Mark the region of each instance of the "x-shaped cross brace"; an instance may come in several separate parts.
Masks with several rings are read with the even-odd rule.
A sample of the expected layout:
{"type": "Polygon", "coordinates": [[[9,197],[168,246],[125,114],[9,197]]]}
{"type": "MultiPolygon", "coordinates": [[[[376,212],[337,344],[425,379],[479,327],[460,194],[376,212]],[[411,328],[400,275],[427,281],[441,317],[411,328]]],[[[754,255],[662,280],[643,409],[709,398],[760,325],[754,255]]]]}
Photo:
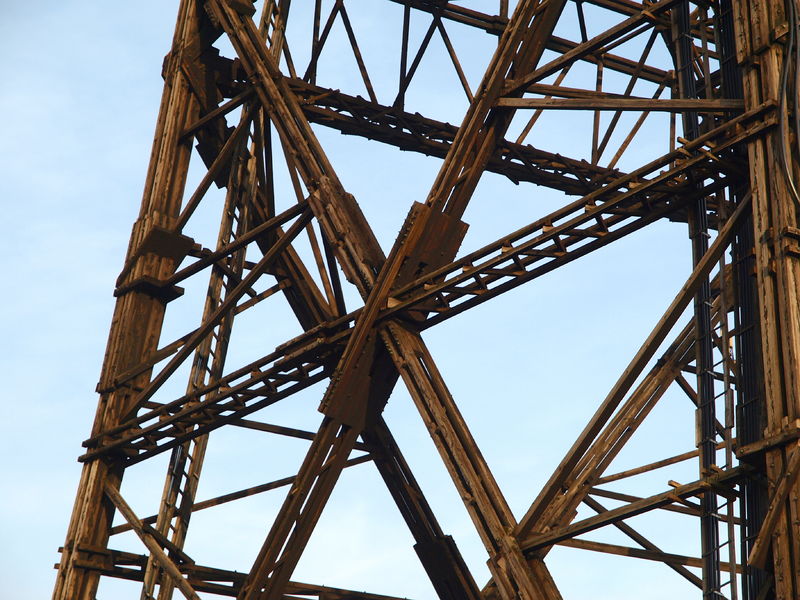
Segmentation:
{"type": "Polygon", "coordinates": [[[415,203],[389,257],[385,259],[376,238],[354,199],[344,191],[291,91],[281,77],[275,59],[263,43],[251,18],[238,10],[239,3],[211,0],[206,6],[230,38],[257,93],[287,147],[294,154],[297,168],[310,194],[309,203],[327,238],[333,242],[338,260],[347,278],[354,283],[366,302],[322,402],[324,418],[289,493],[271,529],[239,597],[275,600],[279,599],[347,459],[360,434],[377,419],[390,394],[398,372],[402,376],[471,515],[490,556],[489,566],[502,598],[549,599],[560,596],[542,561],[526,561],[513,534],[516,522],[419,334],[398,319],[376,327],[377,314],[387,305],[392,290],[453,259],[467,228],[459,219],[496,144],[510,123],[511,112],[494,109],[510,69],[529,69],[537,63],[565,2],[521,2],[512,20],[425,205],[415,203]]]}

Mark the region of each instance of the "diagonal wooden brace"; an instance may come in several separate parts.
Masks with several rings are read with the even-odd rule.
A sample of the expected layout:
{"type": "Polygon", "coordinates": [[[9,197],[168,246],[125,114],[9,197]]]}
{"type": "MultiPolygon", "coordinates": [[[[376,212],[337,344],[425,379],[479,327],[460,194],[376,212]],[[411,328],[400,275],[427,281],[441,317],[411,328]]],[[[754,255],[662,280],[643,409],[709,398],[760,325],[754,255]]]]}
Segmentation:
{"type": "Polygon", "coordinates": [[[625,395],[643,370],[691,300],[696,290],[724,252],[743,218],[751,209],[749,194],[740,204],[722,228],[708,251],[698,263],[690,276],[655,327],[573,445],[527,512],[519,527],[519,537],[526,537],[533,531],[541,531],[545,524],[543,518],[549,506],[561,493],[565,485],[572,476],[577,465],[622,401],[625,395]]]}
{"type": "Polygon", "coordinates": [[[183,576],[178,568],[160,546],[153,535],[146,530],[144,525],[114,486],[107,484],[104,489],[106,495],[128,522],[133,530],[149,550],[152,556],[164,570],[173,578],[176,586],[188,600],[202,600],[183,576]]]}
{"type": "Polygon", "coordinates": [[[787,459],[786,469],[775,488],[768,508],[760,529],[748,557],[748,564],[760,568],[764,568],[772,536],[779,519],[785,515],[784,507],[790,491],[794,488],[800,474],[800,447],[795,447],[787,459]]]}
{"type": "MultiPolygon", "coordinates": [[[[368,301],[337,371],[338,378],[347,377],[352,368],[364,369],[363,358],[368,353],[376,313],[383,307],[406,258],[412,254],[425,227],[424,219],[410,220],[389,259],[383,264],[380,248],[354,200],[343,190],[290,90],[283,81],[270,53],[260,43],[252,21],[244,18],[223,1],[212,0],[207,4],[229,36],[264,105],[270,108],[273,120],[286,145],[296,151],[298,169],[312,195],[310,203],[326,235],[336,247],[337,256],[347,277],[357,286],[368,301]],[[320,203],[316,208],[313,197],[316,192],[320,203]]],[[[351,415],[343,416],[342,405],[348,403],[335,383],[327,395],[322,409],[331,416],[325,420],[301,470],[303,476],[298,478],[263,548],[242,597],[278,598],[338,474],[336,461],[326,466],[324,486],[320,476],[323,463],[319,458],[335,448],[339,458],[356,439],[351,433],[362,424],[351,415]],[[285,545],[292,548],[279,557],[277,552],[285,545]],[[300,507],[314,507],[301,514],[300,507]],[[338,418],[346,418],[350,424],[342,423],[338,418]],[[311,497],[312,488],[320,491],[311,497]]],[[[485,520],[476,517],[477,511],[471,511],[486,540],[492,541],[486,546],[493,558],[490,562],[494,575],[503,582],[502,593],[507,599],[559,597],[549,576],[543,577],[548,592],[540,590],[511,533],[514,529],[513,516],[504,529],[495,515],[488,515],[485,520]]],[[[497,493],[486,506],[479,505],[478,512],[493,504],[496,512],[509,511],[496,485],[491,491],[497,493]]],[[[423,374],[414,369],[404,375],[407,385],[413,378],[418,390],[430,389],[423,374]]],[[[410,334],[417,345],[403,349],[407,355],[425,346],[417,334],[410,334]]],[[[403,364],[404,357],[390,350],[396,365],[403,364]]],[[[362,398],[356,414],[363,414],[367,403],[362,398]]],[[[481,471],[489,471],[477,452],[481,471]]],[[[472,165],[477,173],[486,165],[472,165]]]]}
{"type": "Polygon", "coordinates": [[[388,324],[381,334],[391,353],[396,357],[400,372],[423,419],[490,555],[488,565],[503,598],[515,599],[560,598],[557,588],[543,562],[535,559],[528,565],[517,540],[512,534],[516,526],[516,522],[493,476],[429,353],[419,337],[394,321],[388,324]]]}
{"type": "Polygon", "coordinates": [[[379,417],[376,423],[362,433],[362,437],[370,448],[373,460],[403,516],[416,542],[414,547],[438,595],[441,600],[480,600],[480,592],[453,539],[443,533],[431,508],[385,422],[379,417]]]}

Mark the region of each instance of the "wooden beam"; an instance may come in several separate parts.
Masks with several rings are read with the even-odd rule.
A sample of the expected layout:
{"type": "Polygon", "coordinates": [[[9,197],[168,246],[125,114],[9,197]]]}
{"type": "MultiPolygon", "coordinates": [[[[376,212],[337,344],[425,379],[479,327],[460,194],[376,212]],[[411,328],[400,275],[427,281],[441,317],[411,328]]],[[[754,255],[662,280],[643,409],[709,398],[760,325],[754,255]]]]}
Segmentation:
{"type": "MultiPolygon", "coordinates": [[[[286,145],[296,151],[298,168],[311,192],[311,204],[328,239],[334,243],[336,253],[346,275],[366,298],[376,284],[375,275],[385,261],[380,246],[363,218],[355,201],[344,192],[302,113],[295,97],[280,75],[269,54],[257,44],[251,21],[243,19],[221,3],[213,3],[217,18],[225,26],[247,70],[260,76],[257,92],[264,102],[271,105],[278,116],[273,120],[286,145]],[[350,232],[345,240],[341,234],[343,229],[350,232]],[[351,225],[342,228],[342,220],[351,225]]],[[[341,469],[341,459],[353,445],[362,425],[349,419],[360,412],[356,409],[348,417],[326,418],[316,435],[296,482],[268,537],[245,585],[244,595],[260,595],[260,591],[269,581],[269,594],[275,596],[280,593],[304,546],[341,469]],[[293,541],[288,553],[282,555],[283,542],[290,534],[293,541]]],[[[355,405],[363,406],[366,399],[366,388],[354,393],[355,405]]],[[[347,403],[332,402],[327,405],[333,407],[347,403]]]]}
{"type": "Polygon", "coordinates": [[[690,276],[601,405],[559,465],[520,523],[519,532],[521,537],[534,530],[540,523],[543,514],[562,489],[573,468],[584,454],[594,439],[622,401],[625,395],[668,334],[692,299],[697,289],[724,252],[737,229],[740,220],[750,207],[748,196],[737,208],[722,228],[708,251],[698,263],[690,276]]]}
{"type": "Polygon", "coordinates": [[[500,107],[530,109],[570,110],[632,111],[680,112],[721,113],[743,110],[744,106],[742,100],[664,99],[628,98],[529,98],[500,98],[496,104],[500,107]]]}
{"type": "MultiPolygon", "coordinates": [[[[627,522],[619,520],[613,523],[613,526],[643,548],[650,551],[657,552],[662,552],[661,548],[656,545],[636,530],[627,522]]],[[[699,589],[703,589],[703,582],[700,578],[681,565],[666,563],[668,567],[694,585],[699,589]]],[[[583,502],[599,514],[604,514],[609,511],[594,498],[588,496],[584,498],[583,502]]]]}
{"type": "Polygon", "coordinates": [[[677,335],[675,340],[620,408],[589,448],[566,479],[564,493],[555,498],[544,514],[537,530],[544,530],[566,525],[572,517],[577,508],[590,492],[600,476],[623,448],[652,410],[669,387],[680,368],[688,359],[693,346],[694,329],[689,324],[677,335]]]}
{"type": "MultiPolygon", "coordinates": [[[[296,480],[296,476],[293,475],[233,492],[228,493],[205,500],[193,502],[190,509],[192,513],[210,508],[243,498],[248,497],[290,485],[296,480]]],[[[373,460],[372,454],[366,454],[361,456],[349,459],[345,462],[345,468],[365,463],[373,460]]],[[[125,532],[132,529],[131,524],[122,524],[112,528],[110,533],[113,535],[125,532]]],[[[141,519],[142,524],[151,524],[156,522],[158,515],[152,515],[141,519]]]]}
{"type": "MultiPolygon", "coordinates": [[[[630,217],[641,218],[623,227],[620,234],[627,234],[670,212],[670,206],[660,207],[655,203],[662,200],[657,195],[648,198],[647,207],[626,203],[626,199],[640,196],[644,191],[683,177],[687,169],[703,158],[697,157],[678,162],[676,169],[640,183],[645,175],[684,155],[684,151],[695,151],[700,144],[714,144],[715,150],[723,151],[735,143],[758,134],[771,125],[769,118],[730,138],[723,136],[727,129],[765,112],[761,110],[734,118],[726,125],[618,180],[613,185],[630,189],[604,203],[605,190],[599,190],[548,215],[451,264],[435,270],[395,292],[410,299],[395,303],[393,297],[384,313],[388,318],[406,311],[419,312],[435,301],[436,312],[424,322],[426,327],[443,320],[574,259],[616,238],[617,234],[607,229],[619,221],[624,222],[630,217]],[[564,235],[564,250],[574,241],[584,239],[577,235],[576,226],[584,221],[595,222],[599,232],[597,242],[584,244],[574,252],[557,252],[547,249],[559,235],[564,235]],[[491,285],[497,278],[508,277],[504,283],[476,291],[475,296],[448,308],[451,296],[457,300],[473,290],[461,284],[478,276],[482,285],[491,285]],[[557,227],[547,227],[547,232],[528,241],[521,239],[543,230],[551,220],[563,223],[557,227]],[[543,258],[554,259],[538,268],[520,270],[520,264],[532,264],[543,258]],[[496,267],[506,260],[514,260],[514,271],[501,271],[496,267]],[[428,279],[443,280],[431,285],[428,279]],[[444,299],[444,307],[437,306],[444,299]],[[541,243],[546,247],[537,250],[541,243]]],[[[287,377],[281,365],[286,355],[311,361],[302,369],[305,374],[318,368],[320,341],[324,340],[328,349],[349,335],[349,330],[342,331],[343,326],[359,316],[357,310],[312,332],[281,345],[281,349],[230,373],[217,384],[198,390],[197,395],[186,396],[161,406],[124,426],[111,429],[84,442],[91,450],[79,460],[91,460],[121,447],[142,434],[152,441],[167,434],[161,430],[179,425],[182,419],[196,419],[200,410],[205,414],[233,396],[247,401],[252,387],[281,383],[283,379],[271,381],[270,377],[287,377]],[[132,427],[135,431],[126,438],[119,435],[132,427]],[[199,405],[193,404],[201,395],[206,397],[199,405]],[[241,379],[252,372],[258,373],[248,379],[241,379]],[[230,385],[223,394],[219,388],[230,385]]],[[[232,415],[214,423],[219,426],[274,402],[277,398],[266,397],[237,409],[232,415]]],[[[148,440],[148,450],[129,461],[138,461],[169,446],[155,447],[148,440]]]]}
{"type": "MultiPolygon", "coordinates": [[[[558,545],[572,548],[641,559],[700,568],[703,563],[702,559],[688,556],[642,549],[574,538],[560,541],[558,545]]],[[[730,572],[730,567],[726,562],[720,565],[723,571],[730,572]]],[[[738,566],[736,572],[741,574],[742,568],[738,566]]]]}
{"type": "Polygon", "coordinates": [[[263,274],[270,265],[278,258],[280,254],[304,228],[311,218],[311,211],[306,209],[279,240],[260,258],[258,262],[238,284],[230,291],[219,305],[192,334],[162,369],[135,398],[135,403],[130,407],[128,417],[133,416],[138,406],[150,399],[167,380],[180,366],[227,313],[263,274]]]}
{"type": "Polygon", "coordinates": [[[748,564],[760,568],[764,568],[771,541],[772,536],[779,519],[785,514],[785,504],[792,488],[798,480],[800,473],[800,447],[795,447],[788,457],[785,471],[772,492],[772,496],[765,516],[760,529],[748,556],[748,564]]]}
{"type": "MultiPolygon", "coordinates": [[[[181,137],[184,130],[198,117],[199,107],[197,100],[191,92],[181,63],[190,50],[183,42],[196,36],[200,26],[199,6],[192,0],[182,0],[179,7],[171,53],[164,65],[165,84],[139,214],[132,231],[125,262],[134,259],[136,250],[155,229],[173,231],[176,224],[186,183],[191,147],[181,137]]],[[[149,379],[149,368],[142,371],[123,388],[114,389],[113,383],[118,375],[141,363],[157,351],[166,304],[147,290],[141,288],[117,298],[98,388],[104,391],[98,403],[93,429],[93,434],[121,425],[136,399],[133,390],[144,388],[149,379]]],[[[103,545],[107,542],[113,518],[113,505],[103,500],[106,484],[119,486],[123,473],[121,465],[106,461],[98,461],[83,468],[53,593],[53,600],[95,600],[100,575],[77,566],[76,550],[84,544],[103,545]]],[[[183,257],[152,255],[146,260],[137,260],[130,267],[131,279],[164,279],[172,275],[183,257]]]]}
{"type": "Polygon", "coordinates": [[[105,493],[128,522],[132,529],[149,550],[152,556],[158,563],[172,578],[176,586],[188,600],[201,600],[193,588],[183,576],[177,566],[167,555],[151,534],[146,531],[144,525],[114,486],[107,484],[104,489],[105,493]]]}
{"type": "Polygon", "coordinates": [[[619,24],[594,37],[587,41],[577,45],[566,53],[529,73],[509,82],[504,91],[507,96],[524,91],[527,85],[537,82],[546,77],[561,70],[564,66],[591,54],[595,54],[607,44],[628,33],[644,23],[651,22],[656,15],[670,8],[680,0],[661,0],[647,6],[647,8],[631,16],[619,24]]]}
{"type": "Polygon", "coordinates": [[[737,482],[745,472],[739,467],[691,483],[678,486],[669,491],[639,500],[555,530],[532,536],[521,543],[525,552],[530,554],[540,549],[614,523],[655,509],[672,503],[678,500],[696,496],[709,489],[720,487],[737,482]]]}
{"type": "Polygon", "coordinates": [[[440,600],[480,600],[481,594],[453,539],[444,534],[425,496],[383,418],[379,417],[374,424],[370,426],[362,433],[362,437],[372,449],[373,461],[414,537],[416,551],[440,600]]]}

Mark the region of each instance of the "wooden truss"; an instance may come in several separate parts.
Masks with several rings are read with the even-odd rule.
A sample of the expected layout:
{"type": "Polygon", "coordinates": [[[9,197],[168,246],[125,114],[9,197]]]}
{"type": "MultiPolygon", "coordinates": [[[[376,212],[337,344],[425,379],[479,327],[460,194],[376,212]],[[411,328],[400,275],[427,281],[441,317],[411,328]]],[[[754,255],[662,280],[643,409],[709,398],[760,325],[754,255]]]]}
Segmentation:
{"type": "Polygon", "coordinates": [[[293,60],[290,0],[181,0],[173,45],[163,66],[165,86],[142,205],[115,293],[117,301],[100,383],[97,417],[81,458],[83,471],[56,582],[55,600],[94,600],[102,576],[141,582],[141,598],[229,596],[245,599],[390,599],[385,596],[292,581],[292,575],[343,469],[368,461],[374,463],[414,538],[416,551],[439,599],[557,600],[562,597],[545,561],[556,545],[659,562],[698,588],[705,598],[800,599],[800,262],[797,119],[800,36],[796,0],[657,0],[530,0],[485,2],[484,12],[445,0],[393,0],[403,17],[399,80],[394,98],[379,100],[358,41],[357,0],[315,0],[309,64],[293,60]],[[514,516],[428,350],[422,331],[663,219],[688,223],[695,268],[524,515],[514,516]],[[387,257],[354,197],[344,189],[314,131],[322,126],[444,160],[426,199],[414,203],[387,257]],[[453,539],[444,533],[381,413],[399,379],[403,380],[486,549],[491,581],[476,582],[453,539]],[[210,435],[226,425],[311,441],[301,466],[293,476],[201,501],[195,496],[210,435]],[[184,550],[188,528],[194,513],[279,487],[289,490],[250,570],[239,572],[198,565],[184,550]],[[464,214],[484,171],[563,192],[570,198],[563,206],[477,250],[463,253],[464,214]],[[608,468],[669,388],[682,390],[694,405],[698,444],[681,454],[615,473],[608,468]],[[470,106],[459,128],[406,109],[406,96],[434,38],[442,42],[470,106]],[[227,366],[226,355],[237,316],[273,296],[284,296],[304,332],[249,364],[227,366]],[[590,161],[547,151],[525,141],[542,116],[576,110],[594,114],[590,161]],[[655,510],[697,517],[701,557],[668,553],[626,521],[655,510]],[[160,506],[138,515],[119,490],[126,468],[166,452],[171,455],[160,506]],[[317,84],[322,57],[334,26],[344,28],[367,98],[317,84]],[[319,429],[311,432],[254,420],[259,411],[325,380],[319,429]],[[168,343],[160,341],[167,308],[185,284],[206,277],[207,291],[199,327],[168,343]],[[669,144],[662,156],[624,172],[619,163],[651,113],[671,114],[669,144]],[[497,48],[479,85],[473,89],[450,36],[455,26],[497,37],[497,48]],[[612,486],[690,459],[698,462],[697,479],[643,498],[612,486]],[[205,247],[184,233],[214,183],[226,192],[216,247],[205,247]],[[297,201],[282,205],[274,177],[280,156],[286,165],[297,201]],[[114,536],[129,530],[140,538],[143,554],[112,549],[114,536]],[[610,526],[623,534],[632,545],[594,541],[580,536],[610,526]],[[205,170],[197,186],[186,191],[190,158],[195,144],[205,170]],[[595,70],[593,86],[567,86],[572,68],[595,70]],[[586,14],[593,10],[608,16],[609,27],[590,37],[586,14]],[[430,23],[418,44],[408,34],[412,16],[430,23]],[[186,392],[176,399],[164,390],[188,372],[186,392]],[[363,304],[352,310],[345,305],[345,285],[353,285],[363,304]],[[577,21],[577,40],[560,37],[559,23],[577,21]],[[235,58],[219,54],[221,36],[234,48],[235,58]],[[651,59],[659,47],[672,64],[651,59]],[[624,116],[639,114],[623,133],[624,116]]]}

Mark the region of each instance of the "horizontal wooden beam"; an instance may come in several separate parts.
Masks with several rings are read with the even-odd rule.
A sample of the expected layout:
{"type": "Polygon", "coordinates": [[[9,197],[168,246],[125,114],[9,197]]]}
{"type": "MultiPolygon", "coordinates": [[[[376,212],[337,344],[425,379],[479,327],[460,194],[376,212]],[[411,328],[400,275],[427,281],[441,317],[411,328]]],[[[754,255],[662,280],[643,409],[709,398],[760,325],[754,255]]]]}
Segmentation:
{"type": "Polygon", "coordinates": [[[501,107],[528,109],[574,110],[650,111],[663,112],[685,112],[718,113],[744,110],[743,101],[727,99],[659,99],[603,97],[599,98],[500,98],[497,105],[501,107]]]}
{"type": "Polygon", "coordinates": [[[668,505],[686,498],[696,496],[710,489],[732,484],[742,477],[744,471],[740,466],[716,475],[687,484],[679,486],[671,490],[616,508],[595,516],[587,518],[567,526],[541,534],[534,535],[521,542],[523,549],[528,555],[540,549],[634,516],[668,505]]]}
{"type": "MultiPolygon", "coordinates": [[[[346,94],[340,91],[309,84],[298,79],[285,78],[287,83],[298,98],[305,116],[310,122],[337,130],[346,135],[354,135],[379,141],[404,150],[445,158],[458,131],[456,126],[416,113],[406,112],[399,108],[380,104],[363,98],[346,94]]],[[[504,139],[499,141],[496,151],[489,161],[487,170],[507,177],[514,182],[529,182],[574,194],[584,195],[593,189],[589,182],[604,182],[623,174],[614,170],[590,164],[586,162],[504,139]]]]}
{"type": "MultiPolygon", "coordinates": [[[[80,560],[82,568],[99,572],[110,577],[142,582],[147,559],[146,555],[95,546],[83,545],[78,550],[85,557],[80,560]]],[[[246,574],[241,572],[193,564],[183,564],[178,567],[195,590],[221,596],[236,597],[246,574]]],[[[301,582],[290,581],[287,586],[284,600],[296,600],[299,596],[316,598],[322,600],[408,600],[410,599],[301,582]]]]}
{"type": "MultiPolygon", "coordinates": [[[[528,271],[526,265],[533,265],[541,252],[551,252],[556,237],[563,235],[562,245],[568,250],[567,242],[576,237],[580,223],[599,220],[607,230],[614,213],[620,212],[623,220],[636,215],[625,208],[628,197],[641,197],[649,189],[660,189],[698,161],[707,159],[701,156],[684,160],[674,169],[645,182],[640,178],[711,140],[715,139],[715,153],[770,126],[775,121],[767,117],[753,128],[722,142],[711,132],[617,181],[611,186],[597,191],[465,257],[395,291],[403,300],[396,304],[391,298],[384,315],[388,316],[420,307],[434,299],[437,305],[436,314],[425,321],[425,328],[538,276],[609,241],[616,235],[613,231],[602,235],[596,242],[583,245],[574,252],[559,252],[553,256],[554,261],[528,271]],[[514,256],[519,260],[513,271],[496,273],[498,267],[514,256]],[[460,287],[462,282],[477,277],[481,280],[481,291],[460,287]],[[606,201],[604,195],[621,187],[632,188],[606,201]],[[511,280],[488,289],[484,286],[508,275],[511,280]],[[544,232],[546,222],[563,223],[544,232]],[[427,281],[441,278],[445,281],[430,286],[427,281]],[[629,186],[632,177],[638,182],[638,186],[629,186]]],[[[361,309],[357,310],[283,344],[274,352],[226,375],[220,381],[139,416],[134,420],[85,441],[84,445],[90,450],[78,460],[91,460],[102,454],[119,452],[123,446],[136,447],[136,454],[126,457],[129,464],[170,448],[186,439],[185,435],[198,435],[245,416],[325,378],[330,374],[326,366],[339,352],[349,333],[343,326],[353,321],[361,309]],[[183,433],[178,423],[187,420],[199,426],[189,434],[183,433]],[[198,404],[189,401],[203,396],[207,398],[198,404]],[[128,435],[117,438],[117,434],[127,430],[128,435]],[[216,416],[230,409],[230,413],[222,417],[216,416]]],[[[657,202],[651,196],[646,216],[617,230],[623,235],[676,209],[669,205],[659,208],[663,198],[657,202]]],[[[669,187],[671,199],[682,191],[677,187],[669,187]]],[[[747,115],[740,115],[729,123],[740,123],[747,115]]]]}
{"type": "MultiPolygon", "coordinates": [[[[580,539],[568,539],[557,543],[561,546],[616,555],[655,561],[692,567],[703,568],[702,559],[693,557],[624,546],[580,539]]],[[[730,572],[730,566],[727,562],[720,565],[721,570],[730,572]]],[[[741,567],[737,565],[736,572],[741,572],[741,567]]]]}
{"type": "Polygon", "coordinates": [[[752,443],[736,447],[735,450],[736,455],[739,460],[775,447],[786,445],[800,438],[800,419],[796,419],[786,424],[780,433],[766,437],[752,443]]]}
{"type": "MultiPolygon", "coordinates": [[[[255,486],[222,495],[192,504],[189,511],[192,513],[243,498],[259,494],[290,485],[295,481],[297,475],[293,475],[255,486]]],[[[373,460],[372,454],[366,454],[354,458],[348,459],[345,464],[345,468],[358,465],[373,460]]],[[[113,527],[110,531],[111,535],[122,533],[133,529],[132,523],[125,523],[113,527]]],[[[155,523],[157,519],[157,515],[152,515],[141,519],[141,523],[145,525],[155,523]]]]}

